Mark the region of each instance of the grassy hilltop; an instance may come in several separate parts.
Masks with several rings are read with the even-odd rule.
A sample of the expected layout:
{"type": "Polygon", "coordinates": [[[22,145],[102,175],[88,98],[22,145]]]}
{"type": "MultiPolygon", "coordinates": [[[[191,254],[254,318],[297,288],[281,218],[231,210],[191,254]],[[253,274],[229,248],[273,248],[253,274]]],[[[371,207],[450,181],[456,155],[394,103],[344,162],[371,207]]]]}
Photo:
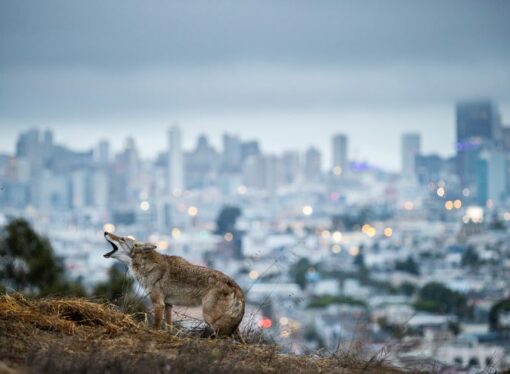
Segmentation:
{"type": "Polygon", "coordinates": [[[276,346],[251,343],[242,343],[229,339],[219,339],[201,338],[177,329],[173,334],[148,328],[146,323],[135,320],[132,316],[121,313],[112,306],[77,298],[51,298],[29,299],[18,294],[0,296],[0,373],[36,372],[51,373],[97,373],[102,372],[149,373],[224,373],[228,372],[245,373],[402,373],[381,360],[361,360],[354,353],[344,354],[338,357],[298,356],[279,353],[276,346]]]}

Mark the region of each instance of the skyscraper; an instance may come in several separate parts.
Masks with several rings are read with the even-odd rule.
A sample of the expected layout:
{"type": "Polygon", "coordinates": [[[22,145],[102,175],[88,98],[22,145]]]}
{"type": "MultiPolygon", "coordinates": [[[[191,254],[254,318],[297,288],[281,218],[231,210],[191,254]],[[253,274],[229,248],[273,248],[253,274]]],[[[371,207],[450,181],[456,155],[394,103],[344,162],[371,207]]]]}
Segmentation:
{"type": "Polygon", "coordinates": [[[227,134],[223,134],[223,167],[225,171],[234,172],[239,172],[241,165],[242,151],[241,142],[238,136],[227,134]]]}
{"type": "Polygon", "coordinates": [[[40,138],[40,134],[38,129],[32,129],[20,134],[16,146],[16,157],[21,158],[27,160],[30,170],[31,177],[40,172],[44,163],[43,152],[43,147],[40,138]]]}
{"type": "Polygon", "coordinates": [[[208,138],[204,135],[200,135],[195,149],[185,155],[185,168],[186,172],[185,179],[187,188],[200,188],[206,186],[214,177],[215,179],[219,167],[220,157],[217,151],[210,144],[208,138]]]}
{"type": "Polygon", "coordinates": [[[282,155],[281,162],[282,175],[281,177],[283,184],[290,184],[294,183],[298,179],[300,172],[300,157],[299,152],[295,151],[287,151],[282,155]]]}
{"type": "Polygon", "coordinates": [[[251,156],[247,159],[242,171],[243,173],[243,181],[246,186],[263,190],[270,193],[274,193],[280,184],[280,176],[281,176],[279,159],[274,155],[260,155],[258,156],[251,156]]]}
{"type": "Polygon", "coordinates": [[[347,137],[342,134],[338,134],[333,137],[332,142],[332,170],[335,175],[341,175],[347,171],[348,161],[348,144],[347,137]]]}
{"type": "Polygon", "coordinates": [[[402,174],[404,178],[411,179],[416,176],[416,158],[421,152],[421,138],[420,134],[416,133],[407,133],[402,135],[402,151],[401,155],[402,159],[402,174]]]}
{"type": "Polygon", "coordinates": [[[241,157],[243,164],[246,159],[252,156],[258,156],[261,154],[260,149],[258,142],[259,141],[253,140],[245,142],[244,141],[241,145],[241,157]]]}
{"type": "Polygon", "coordinates": [[[506,196],[508,191],[507,170],[507,156],[503,150],[495,149],[487,149],[480,152],[480,156],[477,162],[477,200],[480,205],[485,205],[488,199],[496,202],[501,202],[506,196]]]}
{"type": "Polygon", "coordinates": [[[468,101],[458,103],[456,108],[457,140],[457,145],[462,147],[462,143],[474,138],[478,138],[491,140],[496,139],[501,135],[500,116],[497,108],[490,100],[483,100],[479,101],[468,101]]]}
{"type": "Polygon", "coordinates": [[[97,145],[94,150],[94,161],[99,164],[103,165],[107,165],[109,163],[110,159],[110,144],[108,140],[101,140],[97,145]]]}
{"type": "Polygon", "coordinates": [[[322,157],[320,152],[316,147],[311,147],[305,152],[304,174],[306,179],[311,180],[316,180],[320,177],[322,170],[322,157]]]}
{"type": "Polygon", "coordinates": [[[476,184],[477,168],[479,155],[485,143],[491,146],[497,145],[501,140],[501,133],[500,116],[496,107],[491,101],[485,100],[479,101],[470,101],[458,103],[456,110],[456,126],[457,134],[456,138],[457,160],[457,170],[463,186],[472,186],[476,184]]]}
{"type": "Polygon", "coordinates": [[[181,132],[180,128],[177,126],[172,126],[168,132],[168,151],[167,174],[167,191],[171,194],[177,194],[181,193],[184,187],[184,164],[182,147],[181,132]]]}

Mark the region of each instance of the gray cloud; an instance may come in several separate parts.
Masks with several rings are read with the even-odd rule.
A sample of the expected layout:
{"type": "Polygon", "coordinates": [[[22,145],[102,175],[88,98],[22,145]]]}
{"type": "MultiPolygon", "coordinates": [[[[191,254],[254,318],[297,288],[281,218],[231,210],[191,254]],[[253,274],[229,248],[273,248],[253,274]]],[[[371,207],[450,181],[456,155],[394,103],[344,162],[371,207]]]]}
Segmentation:
{"type": "Polygon", "coordinates": [[[510,101],[510,77],[505,66],[492,65],[479,69],[475,75],[468,66],[416,66],[400,65],[368,67],[364,66],[309,67],[262,65],[232,65],[227,67],[222,66],[187,68],[149,68],[115,72],[107,70],[81,68],[19,69],[0,70],[2,85],[0,92],[0,113],[6,118],[77,120],[81,118],[116,118],[158,115],[167,116],[198,114],[252,114],[262,111],[270,113],[287,112],[297,108],[301,110],[321,110],[329,112],[354,108],[387,107],[400,108],[449,104],[453,105],[457,99],[467,96],[492,96],[504,101],[510,101]]]}
{"type": "Polygon", "coordinates": [[[117,69],[123,66],[185,64],[249,60],[255,60],[300,63],[312,62],[329,63],[355,62],[374,63],[393,61],[483,61],[509,58],[508,36],[510,32],[508,18],[510,4],[503,0],[484,2],[470,0],[441,2],[437,1],[323,1],[319,2],[291,1],[191,1],[183,2],[162,0],[147,2],[129,0],[73,2],[65,1],[8,1],[1,3],[0,28],[0,49],[2,56],[1,65],[90,65],[107,66],[117,69]]]}
{"type": "MultiPolygon", "coordinates": [[[[82,134],[84,139],[106,135],[103,130],[108,124],[127,135],[138,132],[134,125],[146,122],[162,124],[178,118],[194,135],[208,125],[217,133],[222,129],[263,138],[272,150],[284,147],[303,147],[309,140],[326,147],[331,132],[343,131],[353,136],[362,155],[395,166],[397,162],[398,135],[407,129],[420,130],[432,151],[451,152],[453,139],[453,105],[459,98],[490,97],[501,104],[505,115],[510,103],[510,42],[509,1],[499,0],[487,2],[471,1],[309,1],[159,1],[143,2],[130,0],[73,2],[49,0],[44,2],[7,0],[0,3],[0,121],[3,149],[13,142],[19,128],[31,125],[60,126],[71,143],[74,134],[82,134]],[[279,125],[281,130],[276,143],[272,132],[264,130],[257,118],[270,127],[279,125]],[[389,139],[382,144],[363,137],[364,133],[376,133],[389,139]],[[297,122],[301,127],[295,137],[285,136],[297,122]],[[89,133],[80,132],[85,125],[89,133]]],[[[159,146],[158,135],[150,139],[159,146]]]]}

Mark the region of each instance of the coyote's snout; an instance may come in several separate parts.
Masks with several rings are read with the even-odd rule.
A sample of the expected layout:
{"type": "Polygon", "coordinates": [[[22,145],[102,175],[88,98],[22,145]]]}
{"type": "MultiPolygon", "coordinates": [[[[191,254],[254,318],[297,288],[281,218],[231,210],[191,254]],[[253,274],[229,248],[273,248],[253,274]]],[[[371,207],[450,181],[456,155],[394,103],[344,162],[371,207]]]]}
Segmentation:
{"type": "Polygon", "coordinates": [[[243,318],[245,305],[243,292],[236,282],[226,275],[218,271],[201,266],[193,265],[181,257],[163,255],[155,251],[156,246],[152,244],[139,242],[129,237],[121,237],[105,232],[105,239],[112,245],[112,250],[104,255],[104,257],[117,259],[129,266],[137,280],[144,286],[149,293],[154,306],[155,328],[161,327],[162,317],[164,311],[166,323],[171,326],[172,305],[193,306],[201,305],[205,322],[218,334],[222,336],[234,334],[243,318]]]}

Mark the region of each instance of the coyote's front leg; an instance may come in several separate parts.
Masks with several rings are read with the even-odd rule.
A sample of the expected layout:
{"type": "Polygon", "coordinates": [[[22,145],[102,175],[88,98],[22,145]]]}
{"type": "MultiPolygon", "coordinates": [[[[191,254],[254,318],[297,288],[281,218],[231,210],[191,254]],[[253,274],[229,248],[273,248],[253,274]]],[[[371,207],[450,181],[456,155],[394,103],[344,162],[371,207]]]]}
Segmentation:
{"type": "Polygon", "coordinates": [[[163,310],[165,306],[163,297],[160,292],[155,291],[151,291],[150,296],[154,309],[154,325],[155,329],[160,329],[163,315],[163,310]]]}
{"type": "Polygon", "coordinates": [[[171,332],[172,330],[172,304],[165,303],[165,320],[167,327],[168,331],[171,332]]]}

